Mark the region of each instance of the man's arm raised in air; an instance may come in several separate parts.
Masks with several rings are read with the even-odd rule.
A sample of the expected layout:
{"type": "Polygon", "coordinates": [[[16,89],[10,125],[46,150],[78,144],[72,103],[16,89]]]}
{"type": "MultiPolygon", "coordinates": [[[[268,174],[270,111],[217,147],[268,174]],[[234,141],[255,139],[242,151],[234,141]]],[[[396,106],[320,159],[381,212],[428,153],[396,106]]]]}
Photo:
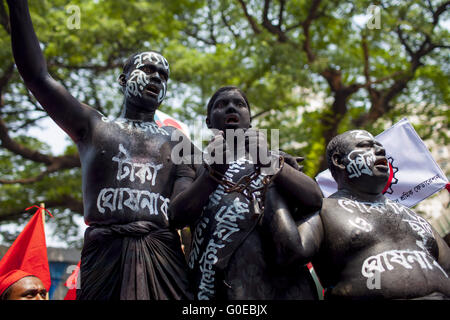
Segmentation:
{"type": "Polygon", "coordinates": [[[92,115],[98,113],[88,106],[81,103],[76,99],[59,83],[50,76],[47,69],[47,65],[34,30],[29,12],[27,0],[7,0],[10,11],[11,34],[13,54],[18,69],[27,87],[33,94],[54,121],[76,142],[77,142],[86,135],[92,115]]]}

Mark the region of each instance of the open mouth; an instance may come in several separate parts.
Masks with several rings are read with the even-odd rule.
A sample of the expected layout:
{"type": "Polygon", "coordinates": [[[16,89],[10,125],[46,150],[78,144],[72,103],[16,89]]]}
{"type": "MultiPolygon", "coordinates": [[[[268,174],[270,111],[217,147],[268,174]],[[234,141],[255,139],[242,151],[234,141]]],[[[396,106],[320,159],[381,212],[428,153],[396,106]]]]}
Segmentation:
{"type": "Polygon", "coordinates": [[[239,123],[239,119],[237,115],[231,114],[233,115],[227,115],[225,119],[225,123],[228,124],[235,124],[239,123]]]}
{"type": "Polygon", "coordinates": [[[144,91],[149,94],[154,96],[158,96],[160,89],[158,86],[150,84],[150,85],[147,86],[144,91]]]}
{"type": "Polygon", "coordinates": [[[388,167],[388,163],[387,159],[383,157],[384,158],[381,158],[375,161],[374,166],[378,168],[387,169],[388,167]]]}

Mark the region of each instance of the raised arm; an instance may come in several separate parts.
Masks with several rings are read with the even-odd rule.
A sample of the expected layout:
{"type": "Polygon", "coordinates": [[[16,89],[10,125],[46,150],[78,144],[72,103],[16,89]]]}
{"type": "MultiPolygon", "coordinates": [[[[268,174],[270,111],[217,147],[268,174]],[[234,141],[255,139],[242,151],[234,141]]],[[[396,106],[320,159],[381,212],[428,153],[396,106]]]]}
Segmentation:
{"type": "Polygon", "coordinates": [[[62,85],[57,82],[49,75],[46,63],[33,27],[28,7],[27,0],[7,0],[10,11],[11,34],[13,54],[18,69],[27,87],[33,94],[55,122],[76,142],[84,137],[89,126],[89,120],[92,116],[98,114],[95,110],[81,103],[72,96],[62,85]]]}

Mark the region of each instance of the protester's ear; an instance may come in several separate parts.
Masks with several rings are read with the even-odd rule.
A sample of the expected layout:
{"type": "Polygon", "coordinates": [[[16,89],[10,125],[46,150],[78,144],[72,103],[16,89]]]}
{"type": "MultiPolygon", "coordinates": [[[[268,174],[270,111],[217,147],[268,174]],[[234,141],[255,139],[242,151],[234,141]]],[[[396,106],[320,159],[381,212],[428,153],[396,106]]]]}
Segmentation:
{"type": "Polygon", "coordinates": [[[119,75],[118,80],[119,84],[123,87],[127,86],[126,85],[126,75],[123,73],[119,75]]]}
{"type": "Polygon", "coordinates": [[[336,152],[334,152],[332,156],[332,162],[334,166],[338,168],[343,170],[345,169],[345,165],[342,163],[342,159],[340,154],[336,152]]]}

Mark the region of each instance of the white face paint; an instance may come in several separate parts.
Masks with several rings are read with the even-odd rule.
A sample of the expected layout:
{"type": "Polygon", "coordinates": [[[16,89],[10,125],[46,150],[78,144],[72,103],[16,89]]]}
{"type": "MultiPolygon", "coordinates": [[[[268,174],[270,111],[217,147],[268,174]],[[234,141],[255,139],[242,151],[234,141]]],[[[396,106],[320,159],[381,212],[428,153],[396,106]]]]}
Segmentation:
{"type": "Polygon", "coordinates": [[[161,55],[157,53],[153,52],[145,52],[135,55],[135,59],[134,63],[136,68],[142,67],[145,63],[144,63],[146,59],[154,64],[161,64],[165,69],[168,75],[170,71],[169,68],[169,64],[167,60],[161,55]]]}
{"type": "Polygon", "coordinates": [[[149,81],[146,73],[141,70],[137,69],[131,73],[129,78],[126,84],[126,96],[128,97],[133,96],[138,97],[142,97],[142,92],[144,89],[149,83],[149,81]]]}
{"type": "MultiPolygon", "coordinates": [[[[144,53],[137,54],[134,58],[134,69],[131,73],[129,78],[126,84],[126,97],[142,97],[143,91],[150,83],[150,79],[149,74],[139,69],[149,63],[155,65],[162,67],[169,76],[170,70],[169,65],[166,59],[161,55],[157,53],[153,52],[142,52],[144,53]]],[[[165,97],[167,91],[167,87],[166,80],[161,78],[157,72],[158,77],[160,77],[162,88],[159,92],[157,99],[158,103],[161,103],[165,97]]]]}
{"type": "Polygon", "coordinates": [[[374,139],[373,135],[366,131],[362,130],[353,130],[349,132],[352,134],[353,134],[354,138],[357,139],[374,139]]]}
{"type": "Polygon", "coordinates": [[[353,150],[347,157],[350,163],[345,167],[349,173],[349,178],[360,177],[363,173],[372,177],[373,173],[371,167],[376,160],[376,156],[372,150],[371,151],[361,152],[361,150],[353,150]]]}
{"type": "Polygon", "coordinates": [[[158,95],[158,103],[161,103],[163,100],[166,94],[167,88],[166,83],[164,82],[162,82],[162,87],[163,85],[162,91],[161,89],[158,95]]]}

